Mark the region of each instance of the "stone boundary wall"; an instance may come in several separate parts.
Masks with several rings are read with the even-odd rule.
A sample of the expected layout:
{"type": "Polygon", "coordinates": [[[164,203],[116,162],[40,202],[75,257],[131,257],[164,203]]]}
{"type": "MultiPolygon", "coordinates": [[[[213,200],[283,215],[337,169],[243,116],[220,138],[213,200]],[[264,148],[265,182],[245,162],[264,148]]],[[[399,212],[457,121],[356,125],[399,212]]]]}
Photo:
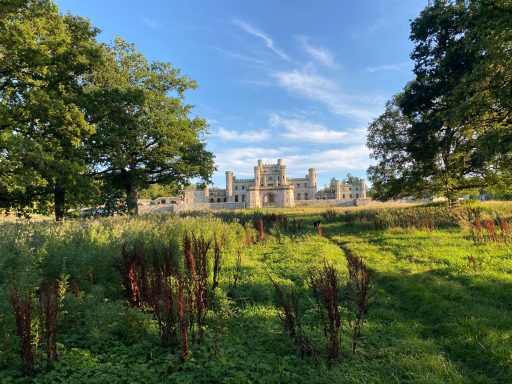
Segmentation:
{"type": "Polygon", "coordinates": [[[213,202],[215,203],[201,203],[181,205],[175,205],[174,211],[178,212],[179,211],[192,211],[213,210],[226,210],[245,209],[245,203],[239,202],[238,203],[232,202],[223,202],[219,203],[213,202]]]}
{"type": "MultiPolygon", "coordinates": [[[[233,202],[207,203],[185,204],[171,204],[149,205],[139,205],[139,212],[142,214],[146,213],[167,212],[199,211],[210,210],[228,210],[245,209],[245,203],[241,202],[237,203],[233,202]]],[[[370,199],[357,199],[347,200],[325,199],[323,200],[300,200],[295,202],[295,207],[323,207],[364,206],[369,204],[373,201],[370,199]]]]}
{"type": "Polygon", "coordinates": [[[364,199],[360,199],[344,200],[330,199],[308,200],[301,200],[295,201],[295,207],[320,207],[324,206],[327,207],[331,206],[335,207],[350,206],[361,206],[368,205],[371,201],[371,199],[364,199]]]}
{"type": "Polygon", "coordinates": [[[171,212],[195,211],[212,210],[226,210],[245,209],[245,203],[225,202],[227,203],[222,202],[220,203],[207,203],[185,204],[173,204],[151,205],[145,205],[139,206],[139,213],[143,214],[146,213],[171,212]]]}

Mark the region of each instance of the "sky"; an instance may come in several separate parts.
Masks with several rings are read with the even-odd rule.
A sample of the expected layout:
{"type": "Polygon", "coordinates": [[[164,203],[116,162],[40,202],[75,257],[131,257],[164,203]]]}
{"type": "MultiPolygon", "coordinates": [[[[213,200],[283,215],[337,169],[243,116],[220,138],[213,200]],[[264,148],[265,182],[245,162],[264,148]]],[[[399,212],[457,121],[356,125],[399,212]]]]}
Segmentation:
{"type": "Polygon", "coordinates": [[[370,122],[384,111],[386,101],[404,87],[412,78],[413,63],[409,56],[413,46],[409,39],[410,23],[427,4],[427,0],[272,0],[218,0],[214,1],[182,0],[57,0],[60,10],[88,18],[102,31],[99,36],[101,42],[112,42],[116,35],[134,44],[150,60],[167,61],[198,82],[199,87],[186,93],[185,103],[194,105],[192,116],[199,116],[208,120],[207,149],[213,152],[218,170],[213,177],[213,186],[224,187],[226,170],[230,170],[240,178],[251,177],[258,158],[265,163],[276,163],[279,157],[288,166],[288,177],[303,177],[311,166],[318,170],[318,185],[323,186],[333,177],[341,179],[348,173],[364,178],[370,162],[369,151],[366,147],[366,130],[370,122]]]}

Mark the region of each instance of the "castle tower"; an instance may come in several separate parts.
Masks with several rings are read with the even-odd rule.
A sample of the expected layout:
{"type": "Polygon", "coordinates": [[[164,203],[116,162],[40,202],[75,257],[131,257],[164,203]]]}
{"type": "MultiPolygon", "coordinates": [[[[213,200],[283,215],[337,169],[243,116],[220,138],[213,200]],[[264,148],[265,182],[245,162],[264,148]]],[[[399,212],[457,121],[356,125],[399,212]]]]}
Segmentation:
{"type": "Polygon", "coordinates": [[[310,168],[309,171],[309,187],[315,187],[316,189],[317,183],[317,172],[315,168],[310,168]]]}
{"type": "Polygon", "coordinates": [[[287,170],[287,168],[285,164],[284,166],[282,159],[278,159],[278,165],[280,169],[281,176],[281,180],[280,184],[282,185],[286,185],[288,184],[287,179],[287,174],[286,176],[287,170]]]}
{"type": "Polygon", "coordinates": [[[337,180],[335,182],[335,199],[339,200],[340,199],[342,198],[341,187],[341,181],[337,180]]]}
{"type": "Polygon", "coordinates": [[[261,183],[261,172],[262,160],[258,160],[258,166],[254,167],[255,181],[255,187],[258,188],[260,187],[261,183]]]}
{"type": "Polygon", "coordinates": [[[231,171],[226,171],[226,197],[228,202],[231,202],[232,198],[233,190],[233,172],[231,171]]]}
{"type": "Polygon", "coordinates": [[[360,180],[361,192],[361,198],[366,198],[366,184],[364,179],[362,179],[360,180]]]}

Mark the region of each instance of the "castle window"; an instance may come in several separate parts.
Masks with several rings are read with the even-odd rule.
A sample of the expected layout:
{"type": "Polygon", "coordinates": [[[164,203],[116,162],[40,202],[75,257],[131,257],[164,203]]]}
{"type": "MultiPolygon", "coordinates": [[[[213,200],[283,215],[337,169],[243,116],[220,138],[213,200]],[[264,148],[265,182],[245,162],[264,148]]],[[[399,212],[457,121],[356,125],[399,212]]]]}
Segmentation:
{"type": "Polygon", "coordinates": [[[224,202],[228,201],[227,200],[226,196],[225,198],[224,196],[224,202]]]}
{"type": "Polygon", "coordinates": [[[214,201],[214,199],[212,198],[210,198],[210,203],[213,203],[214,201]]]}
{"type": "Polygon", "coordinates": [[[352,194],[350,194],[350,198],[352,198],[352,194]]]}
{"type": "Polygon", "coordinates": [[[359,194],[356,194],[356,198],[359,198],[359,194]]]}
{"type": "Polygon", "coordinates": [[[245,185],[242,185],[242,190],[245,190],[245,185]]]}
{"type": "Polygon", "coordinates": [[[242,195],[242,202],[245,202],[245,195],[242,195]]]}
{"type": "Polygon", "coordinates": [[[300,187],[300,183],[297,183],[297,187],[300,187]]]}
{"type": "Polygon", "coordinates": [[[239,200],[238,195],[235,195],[235,202],[239,203],[238,202],[239,200]]]}
{"type": "Polygon", "coordinates": [[[356,191],[358,191],[358,187],[356,187],[356,191]]]}
{"type": "Polygon", "coordinates": [[[238,186],[235,186],[235,190],[238,190],[238,186]]]}
{"type": "Polygon", "coordinates": [[[219,198],[217,198],[217,203],[220,203],[221,201],[221,199],[219,198]]]}
{"type": "Polygon", "coordinates": [[[304,199],[307,200],[308,200],[308,193],[304,193],[304,199]]]}
{"type": "Polygon", "coordinates": [[[343,199],[347,198],[346,197],[345,193],[344,195],[343,193],[343,199]]]}
{"type": "Polygon", "coordinates": [[[297,200],[301,200],[301,193],[297,193],[297,200]]]}

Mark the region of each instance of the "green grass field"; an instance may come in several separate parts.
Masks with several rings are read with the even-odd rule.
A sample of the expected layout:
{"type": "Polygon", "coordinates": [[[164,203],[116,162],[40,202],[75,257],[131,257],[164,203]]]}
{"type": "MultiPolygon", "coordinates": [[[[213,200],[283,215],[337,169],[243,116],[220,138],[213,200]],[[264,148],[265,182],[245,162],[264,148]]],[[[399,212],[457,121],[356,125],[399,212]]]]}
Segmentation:
{"type": "MultiPolygon", "coordinates": [[[[512,382],[512,245],[503,241],[476,245],[469,233],[452,224],[429,230],[397,227],[377,230],[370,219],[356,220],[349,224],[343,221],[323,222],[323,238],[317,235],[312,223],[321,218],[322,210],[278,211],[303,222],[301,228],[292,232],[274,227],[266,240],[249,245],[244,242],[244,229],[231,214],[221,215],[222,220],[199,215],[194,218],[174,218],[159,216],[134,219],[121,218],[86,222],[15,224],[1,223],[0,257],[0,383],[106,383],[218,383],[507,383],[512,382]],[[205,341],[201,344],[191,344],[191,354],[182,361],[179,350],[159,345],[158,329],[152,315],[128,306],[118,272],[113,266],[119,256],[121,243],[142,241],[149,249],[178,238],[187,231],[215,236],[222,234],[226,240],[219,288],[216,292],[215,309],[207,313],[205,341]],[[344,252],[351,252],[361,257],[371,269],[374,301],[364,321],[357,351],[351,353],[349,324],[344,317],[341,326],[341,356],[330,370],[324,360],[326,344],[309,285],[308,271],[321,269],[325,260],[337,267],[343,283],[348,279],[344,252]],[[41,323],[34,317],[32,326],[36,373],[33,378],[22,374],[19,341],[9,298],[13,285],[30,288],[49,277],[66,276],[68,287],[73,280],[80,289],[78,294],[68,291],[61,300],[57,329],[58,358],[52,370],[46,371],[44,347],[40,334],[41,323]],[[285,287],[294,287],[299,295],[304,330],[317,349],[315,355],[301,358],[292,340],[283,329],[271,279],[285,287]],[[233,275],[238,252],[242,261],[237,287],[233,289],[233,275]]],[[[502,203],[483,207],[489,215],[511,218],[512,204],[502,203]]]]}

